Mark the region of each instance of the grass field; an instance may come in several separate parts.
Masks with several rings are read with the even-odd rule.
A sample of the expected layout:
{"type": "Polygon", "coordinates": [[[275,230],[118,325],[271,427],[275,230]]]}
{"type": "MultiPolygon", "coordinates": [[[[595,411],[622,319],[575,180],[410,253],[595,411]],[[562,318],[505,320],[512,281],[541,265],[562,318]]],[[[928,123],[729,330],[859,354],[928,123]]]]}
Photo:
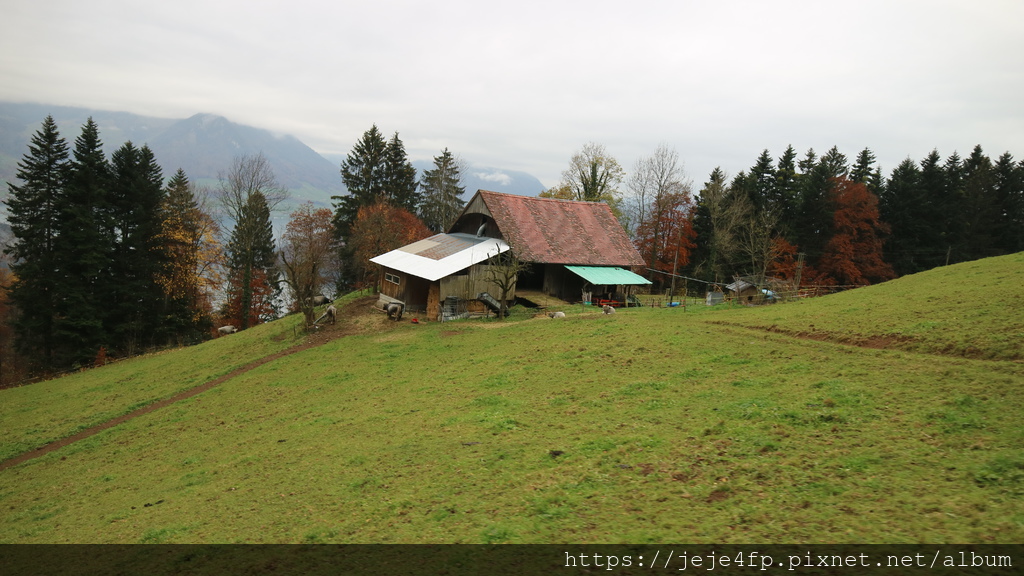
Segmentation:
{"type": "MultiPolygon", "coordinates": [[[[0,472],[0,542],[218,543],[222,542],[705,543],[1018,543],[1024,541],[1024,368],[1024,254],[952,266],[876,286],[803,302],[759,308],[631,309],[607,317],[592,309],[566,308],[567,319],[533,318],[523,310],[506,322],[390,323],[357,304],[348,307],[335,330],[344,335],[262,364],[201,394],[0,472]]],[[[0,393],[3,459],[294,346],[294,317],[204,344],[0,393]]]]}

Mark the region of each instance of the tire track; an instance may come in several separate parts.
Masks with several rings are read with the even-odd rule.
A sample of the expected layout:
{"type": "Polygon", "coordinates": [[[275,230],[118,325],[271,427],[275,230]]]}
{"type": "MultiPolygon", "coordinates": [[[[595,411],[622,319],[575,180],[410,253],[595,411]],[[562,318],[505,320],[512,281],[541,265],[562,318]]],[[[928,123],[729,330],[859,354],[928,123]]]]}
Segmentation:
{"type": "Polygon", "coordinates": [[[37,448],[0,462],[0,472],[25,462],[48,454],[74,443],[91,437],[101,432],[133,419],[150,413],[202,393],[261,366],[287,356],[321,346],[332,341],[357,332],[348,326],[334,331],[307,336],[307,340],[303,343],[253,361],[215,379],[171,396],[66,437],[56,440],[37,448]]]}

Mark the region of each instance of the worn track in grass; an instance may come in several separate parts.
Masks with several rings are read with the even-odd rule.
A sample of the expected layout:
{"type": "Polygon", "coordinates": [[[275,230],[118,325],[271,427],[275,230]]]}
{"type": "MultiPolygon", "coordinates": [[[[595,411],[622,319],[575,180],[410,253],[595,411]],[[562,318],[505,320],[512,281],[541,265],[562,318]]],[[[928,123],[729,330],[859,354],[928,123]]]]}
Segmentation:
{"type": "Polygon", "coordinates": [[[920,342],[912,337],[895,334],[857,335],[813,330],[791,330],[774,325],[768,326],[751,325],[722,321],[709,321],[714,325],[782,335],[792,338],[879,350],[891,350],[944,357],[1013,362],[1022,362],[1021,358],[1016,355],[1006,358],[990,358],[980,349],[972,347],[960,350],[949,347],[943,349],[927,348],[920,342]]]}
{"type": "Polygon", "coordinates": [[[339,317],[342,321],[335,325],[307,336],[304,342],[282,351],[261,358],[210,381],[86,429],[67,437],[52,442],[4,461],[0,463],[0,471],[53,452],[66,446],[93,436],[101,432],[133,419],[174,404],[202,393],[261,366],[286,356],[321,346],[336,339],[363,332],[365,323],[365,317],[375,313],[369,308],[374,296],[357,300],[345,307],[339,317]]]}

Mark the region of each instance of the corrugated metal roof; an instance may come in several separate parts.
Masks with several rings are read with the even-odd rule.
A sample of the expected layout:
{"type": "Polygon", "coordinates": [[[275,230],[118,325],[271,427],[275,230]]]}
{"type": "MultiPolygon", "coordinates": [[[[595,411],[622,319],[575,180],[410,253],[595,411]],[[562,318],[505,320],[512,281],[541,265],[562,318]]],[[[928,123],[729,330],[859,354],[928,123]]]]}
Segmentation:
{"type": "Polygon", "coordinates": [[[439,234],[369,259],[374,263],[431,281],[437,280],[469,267],[508,250],[509,246],[500,239],[474,236],[466,234],[439,234]]]}
{"type": "Polygon", "coordinates": [[[502,235],[515,249],[520,260],[528,262],[601,266],[639,266],[645,263],[607,204],[600,202],[587,202],[530,197],[481,190],[477,193],[486,206],[502,235]]]}
{"type": "Polygon", "coordinates": [[[630,271],[617,267],[603,267],[575,266],[567,265],[565,268],[578,275],[588,282],[594,285],[642,285],[651,284],[652,282],[630,271]]]}
{"type": "Polygon", "coordinates": [[[754,288],[755,286],[751,283],[741,279],[734,282],[730,284],[726,285],[726,289],[730,291],[737,292],[741,292],[749,288],[754,288]]]}

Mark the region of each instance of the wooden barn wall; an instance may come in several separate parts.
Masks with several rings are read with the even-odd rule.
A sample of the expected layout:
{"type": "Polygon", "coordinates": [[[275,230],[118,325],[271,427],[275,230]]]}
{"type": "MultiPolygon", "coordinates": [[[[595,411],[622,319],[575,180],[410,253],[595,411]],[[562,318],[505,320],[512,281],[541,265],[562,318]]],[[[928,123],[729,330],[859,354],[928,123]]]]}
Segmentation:
{"type": "MultiPolygon", "coordinates": [[[[496,298],[501,298],[501,289],[488,278],[488,266],[484,264],[471,266],[467,275],[451,275],[440,280],[440,300],[453,296],[465,300],[475,299],[480,292],[487,292],[496,298]]],[[[514,288],[508,297],[514,299],[514,288]]]]}
{"type": "Polygon", "coordinates": [[[547,264],[544,268],[544,274],[543,289],[545,293],[570,302],[575,302],[580,300],[584,283],[583,279],[577,275],[567,270],[564,265],[558,264],[547,264]]]}
{"type": "Polygon", "coordinates": [[[381,280],[381,292],[387,296],[404,302],[403,291],[405,283],[404,275],[390,268],[384,267],[382,271],[381,280]],[[386,275],[397,275],[403,281],[399,284],[395,284],[384,279],[388,276],[386,275]]]}
{"type": "Polygon", "coordinates": [[[383,268],[385,274],[393,275],[399,278],[398,284],[389,281],[383,275],[381,285],[381,293],[404,302],[407,310],[426,310],[430,283],[428,280],[389,268],[383,268]]]}
{"type": "Polygon", "coordinates": [[[430,320],[441,320],[441,307],[439,295],[439,289],[440,281],[436,281],[429,284],[427,299],[425,319],[430,320]]]}
{"type": "Polygon", "coordinates": [[[483,236],[500,238],[501,236],[487,207],[482,198],[477,194],[464,209],[462,216],[454,223],[448,231],[450,233],[459,233],[476,234],[481,224],[485,222],[489,224],[483,236]]]}

